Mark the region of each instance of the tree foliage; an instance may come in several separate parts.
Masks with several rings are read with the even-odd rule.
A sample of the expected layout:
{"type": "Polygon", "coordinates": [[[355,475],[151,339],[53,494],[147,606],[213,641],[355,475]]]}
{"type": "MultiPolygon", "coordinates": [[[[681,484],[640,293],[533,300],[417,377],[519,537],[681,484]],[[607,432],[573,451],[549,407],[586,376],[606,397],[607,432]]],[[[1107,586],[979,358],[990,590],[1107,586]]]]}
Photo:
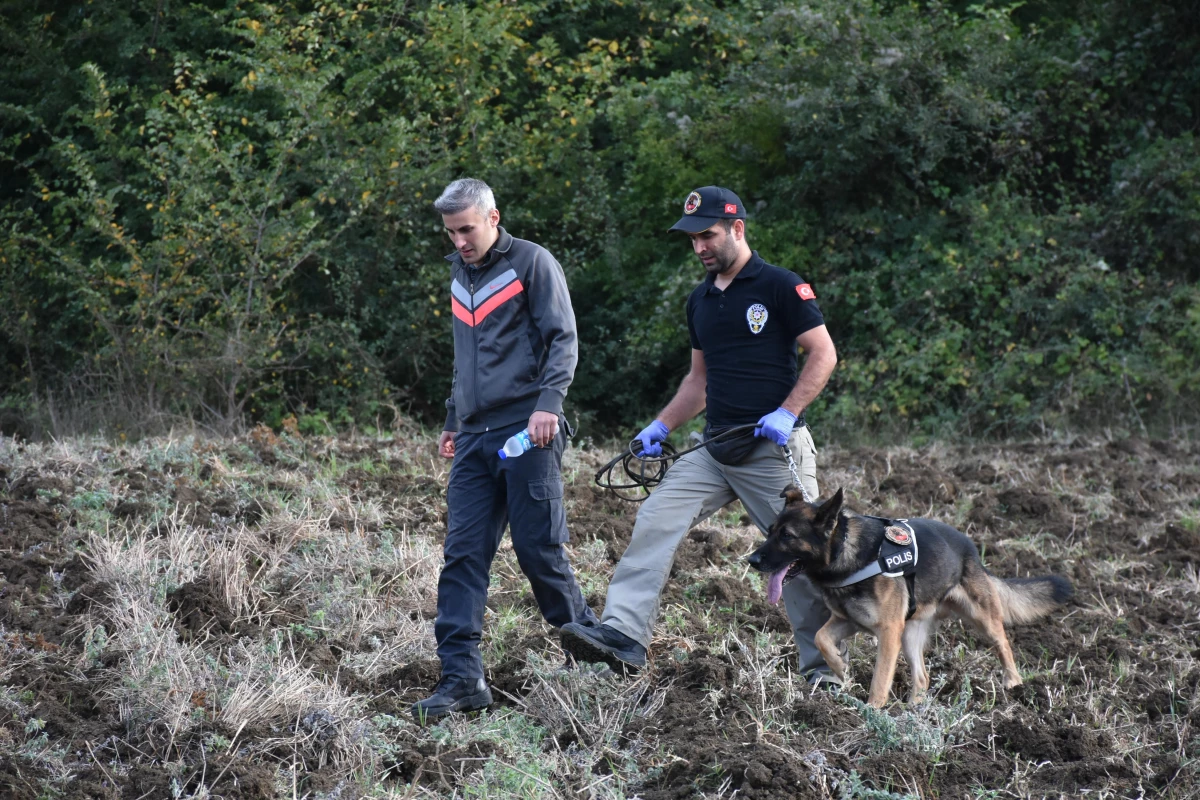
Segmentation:
{"type": "Polygon", "coordinates": [[[751,245],[815,284],[842,360],[813,417],[865,429],[894,425],[1006,433],[1106,414],[1141,421],[1154,412],[1183,412],[1200,387],[1199,148],[1194,137],[1200,98],[1200,15],[1190,3],[1048,2],[1014,6],[831,0],[739,3],[524,0],[462,4],[375,2],[169,4],[139,0],[127,5],[5,2],[0,76],[0,371],[11,425],[47,425],[46,409],[121,398],[101,424],[198,419],[220,431],[300,413],[367,422],[389,407],[434,415],[449,386],[450,345],[443,235],[429,203],[449,179],[470,173],[494,186],[509,230],[547,245],[566,267],[581,328],[581,364],[571,395],[574,411],[603,429],[632,424],[664,401],[688,363],[682,303],[701,273],[683,242],[664,234],[689,189],[711,182],[735,187],[751,210],[751,245]]]}

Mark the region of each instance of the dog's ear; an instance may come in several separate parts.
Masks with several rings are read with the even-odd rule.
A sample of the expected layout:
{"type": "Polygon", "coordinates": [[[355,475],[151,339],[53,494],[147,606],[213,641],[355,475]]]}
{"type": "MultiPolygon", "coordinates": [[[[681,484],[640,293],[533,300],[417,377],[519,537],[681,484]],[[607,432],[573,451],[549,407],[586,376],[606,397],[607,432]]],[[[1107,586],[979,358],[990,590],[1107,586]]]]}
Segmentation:
{"type": "Polygon", "coordinates": [[[781,493],[780,497],[785,498],[785,505],[791,505],[795,503],[801,503],[805,502],[802,490],[794,484],[790,483],[781,493]]]}
{"type": "Polygon", "coordinates": [[[823,503],[817,511],[814,520],[814,525],[821,530],[827,530],[835,524],[839,513],[843,504],[843,489],[839,488],[837,492],[828,500],[823,503]]]}

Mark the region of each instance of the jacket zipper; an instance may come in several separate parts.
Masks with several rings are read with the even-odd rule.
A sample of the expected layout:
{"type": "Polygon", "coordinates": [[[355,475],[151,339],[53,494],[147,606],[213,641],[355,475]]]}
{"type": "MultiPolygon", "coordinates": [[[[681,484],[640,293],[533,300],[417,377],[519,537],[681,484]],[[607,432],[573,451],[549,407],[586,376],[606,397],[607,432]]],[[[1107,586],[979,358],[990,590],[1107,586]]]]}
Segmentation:
{"type": "MultiPolygon", "coordinates": [[[[478,392],[478,359],[479,343],[478,326],[472,324],[471,328],[473,345],[472,350],[472,391],[474,402],[474,406],[477,411],[480,407],[478,392]]],[[[483,274],[491,270],[493,263],[482,267],[464,266],[467,272],[469,289],[472,301],[471,315],[474,321],[475,307],[474,299],[476,278],[483,274]]],[[[490,430],[490,426],[485,426],[485,431],[490,430]]]]}
{"type": "MultiPolygon", "coordinates": [[[[478,380],[478,350],[479,346],[477,326],[473,324],[471,328],[473,341],[472,354],[472,390],[475,410],[479,410],[480,405],[477,388],[478,380]]],[[[472,302],[471,315],[474,323],[475,306],[474,299],[476,270],[472,267],[467,267],[469,288],[472,302]]]]}

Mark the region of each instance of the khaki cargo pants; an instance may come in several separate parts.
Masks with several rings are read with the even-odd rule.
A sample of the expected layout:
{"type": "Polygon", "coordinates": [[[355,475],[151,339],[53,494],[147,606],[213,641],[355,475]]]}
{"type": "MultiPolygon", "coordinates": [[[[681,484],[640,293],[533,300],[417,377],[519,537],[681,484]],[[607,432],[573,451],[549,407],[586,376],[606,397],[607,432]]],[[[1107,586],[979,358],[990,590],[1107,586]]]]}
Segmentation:
{"type": "MultiPolygon", "coordinates": [[[[793,479],[780,447],[766,439],[737,467],[719,464],[704,447],[682,457],[671,466],[661,484],[642,505],[637,516],[630,544],[617,566],[608,591],[602,622],[649,647],[661,598],[678,547],[688,530],[736,499],[741,500],[753,522],[765,533],[783,508],[782,491],[793,479]]],[[[819,590],[803,575],[786,584],[783,594],[785,608],[795,633],[801,672],[812,681],[830,673],[813,639],[830,615],[819,590]]],[[[818,495],[815,446],[808,427],[796,428],[788,441],[805,489],[814,500],[818,495]]]]}

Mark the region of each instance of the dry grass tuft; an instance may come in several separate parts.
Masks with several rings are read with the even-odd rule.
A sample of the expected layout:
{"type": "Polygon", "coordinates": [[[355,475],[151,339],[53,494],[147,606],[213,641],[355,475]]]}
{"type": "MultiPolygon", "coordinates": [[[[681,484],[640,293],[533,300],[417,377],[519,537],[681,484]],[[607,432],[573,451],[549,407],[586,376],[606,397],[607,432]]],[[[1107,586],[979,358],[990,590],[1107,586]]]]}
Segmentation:
{"type": "Polygon", "coordinates": [[[331,758],[341,767],[360,767],[366,759],[367,721],[362,717],[363,701],[342,691],[331,676],[318,676],[312,669],[302,666],[294,652],[271,652],[260,644],[240,644],[228,656],[229,684],[215,718],[228,730],[239,731],[249,729],[258,735],[258,746],[266,750],[282,748],[316,755],[319,766],[331,758]]]}

